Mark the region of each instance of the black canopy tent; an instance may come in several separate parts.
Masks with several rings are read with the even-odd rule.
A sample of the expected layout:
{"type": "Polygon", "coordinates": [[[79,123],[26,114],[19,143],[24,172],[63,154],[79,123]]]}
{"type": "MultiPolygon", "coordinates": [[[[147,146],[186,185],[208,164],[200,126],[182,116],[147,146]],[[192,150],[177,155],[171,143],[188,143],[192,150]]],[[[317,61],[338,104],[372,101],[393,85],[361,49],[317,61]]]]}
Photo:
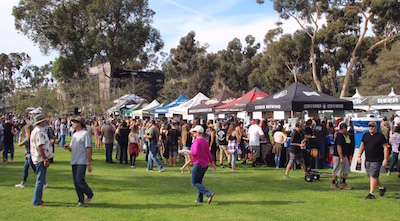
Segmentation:
{"type": "Polygon", "coordinates": [[[256,101],[247,105],[247,112],[266,111],[293,111],[300,112],[304,110],[353,110],[353,103],[350,101],[334,97],[321,92],[319,92],[299,82],[296,82],[291,85],[280,91],[270,96],[258,101],[256,101]]]}

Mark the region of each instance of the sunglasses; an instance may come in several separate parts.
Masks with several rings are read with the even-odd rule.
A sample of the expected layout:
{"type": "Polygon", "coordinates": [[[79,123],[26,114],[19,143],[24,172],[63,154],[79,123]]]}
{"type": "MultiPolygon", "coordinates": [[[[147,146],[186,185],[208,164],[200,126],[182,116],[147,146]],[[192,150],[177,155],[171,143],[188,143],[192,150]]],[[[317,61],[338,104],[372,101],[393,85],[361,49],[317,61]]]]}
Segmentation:
{"type": "Polygon", "coordinates": [[[376,126],[372,125],[369,125],[370,128],[374,128],[376,126]]]}

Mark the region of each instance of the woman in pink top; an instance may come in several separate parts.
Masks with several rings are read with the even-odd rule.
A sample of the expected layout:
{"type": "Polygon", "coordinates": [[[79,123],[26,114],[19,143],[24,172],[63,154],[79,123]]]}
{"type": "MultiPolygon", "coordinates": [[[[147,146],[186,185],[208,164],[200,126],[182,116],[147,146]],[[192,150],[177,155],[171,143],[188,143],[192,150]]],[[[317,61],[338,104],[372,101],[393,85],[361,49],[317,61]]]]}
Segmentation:
{"type": "Polygon", "coordinates": [[[192,177],[191,181],[192,185],[198,189],[198,196],[195,202],[199,203],[203,202],[203,195],[206,195],[208,198],[208,204],[210,204],[214,195],[214,194],[201,184],[205,173],[208,168],[209,162],[211,162],[211,166],[213,170],[216,170],[216,166],[210,151],[209,149],[209,145],[207,140],[203,138],[204,128],[198,124],[197,126],[190,130],[195,138],[191,148],[190,152],[192,156],[193,167],[192,172],[192,177]]]}

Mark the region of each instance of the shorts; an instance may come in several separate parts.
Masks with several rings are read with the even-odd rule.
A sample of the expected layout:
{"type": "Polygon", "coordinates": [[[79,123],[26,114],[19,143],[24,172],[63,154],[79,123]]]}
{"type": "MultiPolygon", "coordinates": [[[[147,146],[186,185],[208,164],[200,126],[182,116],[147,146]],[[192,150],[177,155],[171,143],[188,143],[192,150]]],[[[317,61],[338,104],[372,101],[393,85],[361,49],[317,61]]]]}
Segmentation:
{"type": "Polygon", "coordinates": [[[183,145],[182,150],[190,150],[190,148],[186,146],[184,146],[183,145]]]}
{"type": "Polygon", "coordinates": [[[290,159],[288,164],[290,164],[290,165],[294,163],[292,162],[296,162],[298,164],[305,164],[304,157],[303,159],[303,154],[301,153],[296,154],[291,152],[289,153],[290,159]]]}
{"type": "Polygon", "coordinates": [[[178,146],[171,146],[173,145],[169,146],[169,157],[177,157],[178,155],[178,146]]]}
{"type": "Polygon", "coordinates": [[[372,176],[374,178],[379,178],[381,166],[382,166],[382,162],[370,162],[366,161],[365,163],[365,167],[367,174],[368,177],[372,176]]]}
{"type": "Polygon", "coordinates": [[[260,150],[260,146],[250,146],[250,147],[252,158],[256,158],[260,157],[261,153],[260,150]]]}
{"type": "Polygon", "coordinates": [[[224,153],[226,155],[224,156],[229,156],[229,154],[227,150],[227,145],[219,145],[219,147],[220,151],[222,157],[224,153]]]}
{"type": "Polygon", "coordinates": [[[336,176],[340,176],[344,174],[349,174],[350,172],[350,166],[349,162],[348,157],[344,157],[344,162],[342,165],[340,162],[340,157],[338,156],[333,156],[333,169],[332,174],[336,176]]]}

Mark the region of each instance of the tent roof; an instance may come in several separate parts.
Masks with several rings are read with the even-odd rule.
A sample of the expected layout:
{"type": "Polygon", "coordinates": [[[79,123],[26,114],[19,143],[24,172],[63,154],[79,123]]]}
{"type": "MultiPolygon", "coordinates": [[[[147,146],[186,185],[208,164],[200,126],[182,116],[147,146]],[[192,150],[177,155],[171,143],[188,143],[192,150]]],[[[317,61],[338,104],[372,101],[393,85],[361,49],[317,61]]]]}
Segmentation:
{"type": "Polygon", "coordinates": [[[254,87],[254,88],[239,98],[233,101],[215,108],[215,112],[220,113],[228,113],[244,111],[246,110],[246,106],[250,103],[257,101],[266,97],[269,95],[257,87],[254,87]]]}
{"type": "Polygon", "coordinates": [[[178,114],[183,115],[186,117],[188,113],[188,109],[191,107],[195,106],[202,103],[202,102],[207,101],[210,99],[202,93],[200,91],[196,96],[182,104],[179,105],[171,108],[168,110],[169,114],[178,114]]]}
{"type": "Polygon", "coordinates": [[[172,102],[165,106],[156,108],[155,111],[155,113],[160,114],[164,114],[168,113],[168,109],[172,107],[174,107],[186,102],[186,101],[190,100],[185,96],[186,95],[180,94],[180,96],[172,102]]]}
{"type": "Polygon", "coordinates": [[[141,116],[143,113],[143,111],[149,110],[153,108],[158,107],[160,104],[156,99],[154,100],[149,104],[145,107],[139,110],[136,110],[131,113],[133,117],[134,116],[141,116]]]}
{"type": "Polygon", "coordinates": [[[353,110],[353,103],[350,101],[334,97],[321,92],[319,92],[299,82],[296,82],[278,92],[268,97],[258,101],[252,103],[247,106],[247,111],[251,112],[258,111],[300,111],[313,109],[316,110],[353,110]]]}
{"type": "Polygon", "coordinates": [[[189,114],[205,114],[214,112],[215,107],[223,104],[228,103],[236,99],[237,97],[236,95],[226,90],[222,90],[221,92],[211,99],[205,102],[192,107],[188,109],[189,114]]]}

